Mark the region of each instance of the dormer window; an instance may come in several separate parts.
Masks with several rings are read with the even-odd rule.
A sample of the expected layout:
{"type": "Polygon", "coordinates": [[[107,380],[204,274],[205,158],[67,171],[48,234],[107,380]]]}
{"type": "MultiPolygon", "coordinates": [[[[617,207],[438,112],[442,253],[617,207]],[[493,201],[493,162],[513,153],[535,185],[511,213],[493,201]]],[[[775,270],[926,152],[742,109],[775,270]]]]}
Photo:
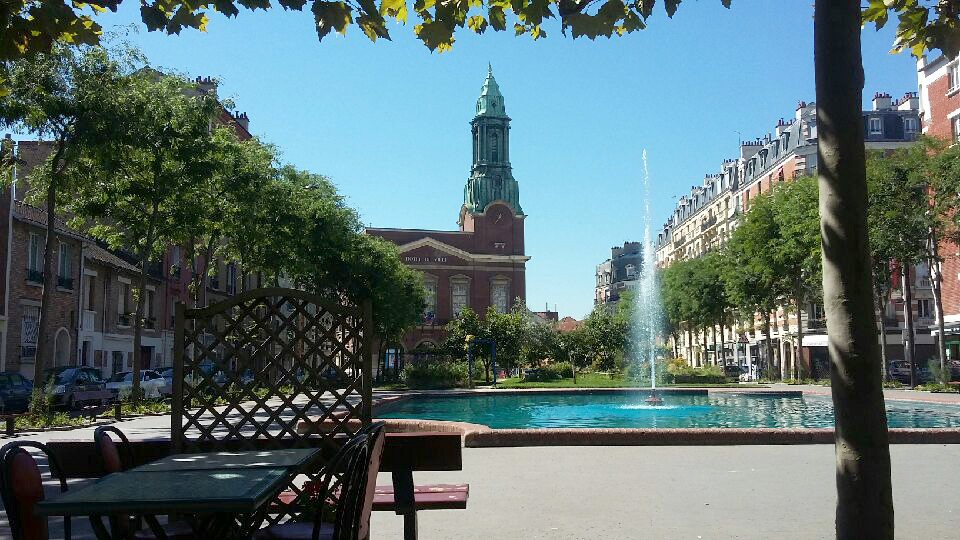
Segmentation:
{"type": "Polygon", "coordinates": [[[869,135],[882,135],[883,133],[882,119],[878,117],[871,117],[869,120],[869,135]]]}
{"type": "Polygon", "coordinates": [[[905,132],[909,134],[913,134],[917,133],[918,129],[918,119],[913,117],[904,117],[904,128],[905,132]]]}

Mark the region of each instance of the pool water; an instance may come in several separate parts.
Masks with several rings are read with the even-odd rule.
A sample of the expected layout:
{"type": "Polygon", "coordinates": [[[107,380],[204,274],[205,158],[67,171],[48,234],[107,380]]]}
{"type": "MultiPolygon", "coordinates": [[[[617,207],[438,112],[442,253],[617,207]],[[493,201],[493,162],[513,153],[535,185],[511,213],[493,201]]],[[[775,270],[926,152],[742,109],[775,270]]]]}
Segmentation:
{"type": "MultiPolygon", "coordinates": [[[[828,397],[806,395],[785,397],[779,396],[721,393],[702,395],[663,395],[664,405],[655,407],[644,403],[647,394],[532,394],[462,395],[446,397],[417,397],[379,408],[374,415],[380,418],[410,418],[466,422],[486,425],[492,428],[819,428],[834,427],[832,400],[828,397]]],[[[889,428],[935,428],[960,427],[960,406],[888,400],[886,404],[889,428]]]]}

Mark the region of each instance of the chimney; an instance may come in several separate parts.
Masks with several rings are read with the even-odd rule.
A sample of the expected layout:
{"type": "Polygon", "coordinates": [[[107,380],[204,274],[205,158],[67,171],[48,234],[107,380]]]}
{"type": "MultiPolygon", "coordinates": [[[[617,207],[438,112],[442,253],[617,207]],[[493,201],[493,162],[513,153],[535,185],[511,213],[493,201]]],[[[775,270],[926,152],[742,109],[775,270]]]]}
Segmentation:
{"type": "Polygon", "coordinates": [[[879,111],[888,110],[891,108],[892,100],[891,96],[889,94],[876,92],[872,101],[873,105],[873,111],[879,111]]]}
{"type": "Polygon", "coordinates": [[[213,95],[213,97],[217,98],[217,87],[218,83],[217,80],[209,76],[202,77],[197,76],[195,80],[195,84],[200,91],[204,93],[213,95]]]}
{"type": "Polygon", "coordinates": [[[249,131],[249,119],[246,112],[238,113],[234,116],[234,120],[245,130],[249,131]]]}
{"type": "Polygon", "coordinates": [[[776,128],[776,137],[778,138],[782,136],[782,134],[788,129],[789,125],[785,120],[781,118],[778,122],[776,128]]]}
{"type": "Polygon", "coordinates": [[[919,99],[916,92],[906,92],[903,97],[897,100],[895,108],[901,111],[912,111],[919,110],[919,99]]]}

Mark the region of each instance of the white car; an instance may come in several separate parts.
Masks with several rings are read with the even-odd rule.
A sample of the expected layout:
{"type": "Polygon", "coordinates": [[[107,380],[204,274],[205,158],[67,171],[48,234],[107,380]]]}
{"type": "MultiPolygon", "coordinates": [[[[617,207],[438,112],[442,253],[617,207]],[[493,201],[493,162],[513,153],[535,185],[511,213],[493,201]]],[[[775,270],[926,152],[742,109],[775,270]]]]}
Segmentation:
{"type": "MultiPolygon", "coordinates": [[[[163,389],[166,384],[163,378],[156,372],[152,370],[141,370],[141,380],[140,384],[143,394],[146,399],[159,399],[163,397],[163,389]]],[[[126,398],[132,390],[133,373],[130,371],[115,373],[106,383],[106,390],[110,392],[114,401],[115,400],[126,398]]]]}

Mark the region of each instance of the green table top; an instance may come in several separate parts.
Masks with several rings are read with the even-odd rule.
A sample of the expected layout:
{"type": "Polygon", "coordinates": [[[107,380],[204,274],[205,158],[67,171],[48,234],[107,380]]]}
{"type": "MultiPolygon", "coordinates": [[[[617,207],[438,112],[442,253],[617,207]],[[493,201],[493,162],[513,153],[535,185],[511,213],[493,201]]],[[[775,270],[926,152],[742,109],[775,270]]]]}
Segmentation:
{"type": "Polygon", "coordinates": [[[270,468],[281,467],[298,469],[322,455],[320,450],[315,448],[303,448],[301,449],[286,449],[254,451],[220,452],[189,454],[176,454],[161,459],[132,469],[132,471],[172,471],[218,469],[253,468],[265,467],[270,468]]]}
{"type": "Polygon", "coordinates": [[[93,484],[64,493],[52,499],[38,502],[36,508],[37,515],[81,515],[132,514],[154,515],[174,512],[183,513],[252,513],[287,485],[290,469],[283,467],[252,467],[247,468],[161,471],[152,472],[132,470],[108,475],[93,484]]]}

